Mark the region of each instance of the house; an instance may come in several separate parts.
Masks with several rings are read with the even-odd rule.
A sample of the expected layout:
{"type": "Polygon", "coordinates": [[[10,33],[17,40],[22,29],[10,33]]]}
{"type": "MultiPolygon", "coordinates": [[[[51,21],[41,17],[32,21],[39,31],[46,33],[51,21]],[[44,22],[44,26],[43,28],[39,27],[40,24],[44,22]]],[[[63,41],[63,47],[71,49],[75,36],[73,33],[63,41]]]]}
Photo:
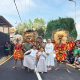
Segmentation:
{"type": "Polygon", "coordinates": [[[10,41],[10,36],[8,34],[10,30],[10,28],[13,26],[2,16],[0,16],[0,56],[4,54],[4,46],[6,41],[10,41]]]}
{"type": "Polygon", "coordinates": [[[14,27],[2,16],[0,16],[0,32],[7,33],[9,33],[11,27],[14,27]]]}

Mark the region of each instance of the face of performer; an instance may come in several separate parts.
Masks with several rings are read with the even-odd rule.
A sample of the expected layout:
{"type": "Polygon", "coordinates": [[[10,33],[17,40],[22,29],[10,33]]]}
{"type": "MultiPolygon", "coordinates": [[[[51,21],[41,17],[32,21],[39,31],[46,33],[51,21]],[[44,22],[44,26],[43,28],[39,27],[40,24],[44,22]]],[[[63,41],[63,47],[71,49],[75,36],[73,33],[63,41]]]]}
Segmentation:
{"type": "Polygon", "coordinates": [[[36,49],[36,46],[33,46],[33,49],[36,49]]]}
{"type": "Polygon", "coordinates": [[[48,39],[47,42],[50,43],[51,43],[51,39],[48,39]]]}

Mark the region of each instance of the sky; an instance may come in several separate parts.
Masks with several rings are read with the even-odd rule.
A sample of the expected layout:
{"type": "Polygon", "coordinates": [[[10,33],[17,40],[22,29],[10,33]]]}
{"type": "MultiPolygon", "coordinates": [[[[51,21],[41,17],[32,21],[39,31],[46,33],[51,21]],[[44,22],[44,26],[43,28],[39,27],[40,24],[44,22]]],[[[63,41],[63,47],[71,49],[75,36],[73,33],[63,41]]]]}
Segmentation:
{"type": "MultiPolygon", "coordinates": [[[[34,20],[36,18],[43,18],[46,22],[47,24],[50,20],[54,20],[59,18],[60,17],[64,18],[66,17],[70,17],[75,19],[75,4],[74,2],[67,0],[15,0],[16,3],[22,20],[22,22],[25,22],[29,20],[29,19],[34,20]]],[[[4,16],[10,23],[14,26],[18,25],[20,22],[20,21],[16,8],[14,4],[14,0],[2,0],[0,4],[0,15],[4,16]]],[[[76,24],[76,28],[78,32],[79,35],[80,33],[80,0],[74,0],[76,3],[76,20],[75,20],[76,24]]]]}

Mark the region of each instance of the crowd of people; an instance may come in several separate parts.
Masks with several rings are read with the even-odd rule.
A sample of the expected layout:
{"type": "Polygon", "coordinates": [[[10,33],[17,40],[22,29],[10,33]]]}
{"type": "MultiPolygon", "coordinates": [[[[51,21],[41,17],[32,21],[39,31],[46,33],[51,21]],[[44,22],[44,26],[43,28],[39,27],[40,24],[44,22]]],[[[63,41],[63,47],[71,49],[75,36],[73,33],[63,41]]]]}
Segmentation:
{"type": "Polygon", "coordinates": [[[45,45],[43,45],[39,47],[40,46],[36,47],[35,43],[33,46],[31,43],[24,43],[22,47],[22,44],[20,44],[17,42],[15,46],[15,50],[13,56],[14,54],[15,66],[14,64],[13,68],[16,68],[16,64],[19,59],[21,62],[22,69],[24,65],[25,69],[27,66],[28,69],[35,70],[35,67],[37,71],[40,72],[47,72],[47,71],[52,69],[53,66],[55,66],[55,62],[54,61],[55,57],[54,46],[52,42],[51,43],[51,39],[48,39],[48,41],[43,43],[45,43],[45,45]]]}
{"type": "Polygon", "coordinates": [[[42,72],[47,72],[51,70],[55,67],[55,66],[57,62],[57,67],[54,69],[57,70],[59,69],[59,65],[60,63],[64,63],[65,65],[66,70],[69,71],[67,67],[66,68],[66,63],[75,64],[75,68],[80,68],[80,50],[79,46],[75,46],[79,43],[72,42],[74,41],[70,42],[69,41],[69,45],[67,42],[67,46],[68,50],[65,49],[65,45],[64,44],[62,45],[58,45],[60,46],[55,45],[55,43],[51,41],[51,39],[46,40],[48,41],[44,40],[42,42],[40,46],[39,42],[36,44],[32,44],[31,42],[25,43],[19,43],[18,39],[16,44],[15,44],[13,57],[14,57],[15,64],[14,64],[13,68],[16,68],[17,66],[17,61],[20,60],[21,62],[21,68],[26,69],[26,67],[29,71],[29,69],[32,70],[40,72],[44,73],[42,72]]]}

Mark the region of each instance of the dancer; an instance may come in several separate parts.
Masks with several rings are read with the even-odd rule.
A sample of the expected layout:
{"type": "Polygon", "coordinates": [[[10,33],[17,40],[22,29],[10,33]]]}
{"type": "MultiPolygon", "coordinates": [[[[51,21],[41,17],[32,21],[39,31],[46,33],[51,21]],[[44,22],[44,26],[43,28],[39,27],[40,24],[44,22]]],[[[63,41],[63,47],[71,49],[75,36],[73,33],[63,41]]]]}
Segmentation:
{"type": "Polygon", "coordinates": [[[15,65],[12,67],[14,68],[18,67],[16,65],[18,60],[22,61],[21,62],[21,66],[23,69],[23,50],[22,52],[23,48],[23,47],[21,43],[20,44],[18,38],[16,41],[17,43],[15,45],[14,54],[13,54],[15,62],[15,65]]]}
{"type": "Polygon", "coordinates": [[[54,33],[55,47],[56,56],[57,64],[57,68],[54,70],[58,70],[60,66],[60,64],[64,64],[65,68],[68,72],[70,72],[69,69],[68,70],[66,63],[67,65],[67,39],[68,35],[67,31],[61,30],[59,31],[58,31],[54,33]]]}

